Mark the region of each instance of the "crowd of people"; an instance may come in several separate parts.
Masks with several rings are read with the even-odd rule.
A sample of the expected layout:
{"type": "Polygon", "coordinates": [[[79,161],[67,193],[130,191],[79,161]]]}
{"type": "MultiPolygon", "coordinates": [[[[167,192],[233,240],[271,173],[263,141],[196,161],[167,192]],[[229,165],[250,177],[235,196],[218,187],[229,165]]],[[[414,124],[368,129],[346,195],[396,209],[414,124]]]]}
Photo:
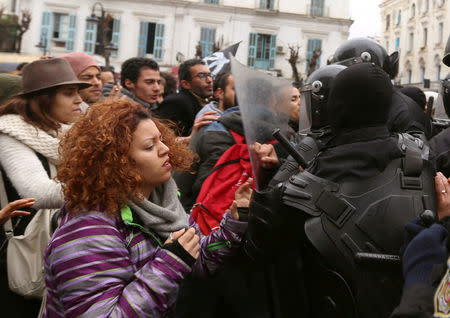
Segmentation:
{"type": "MultiPolygon", "coordinates": [[[[450,300],[448,296],[450,208],[450,128],[434,124],[432,105],[418,87],[395,87],[392,83],[398,72],[398,52],[388,55],[383,47],[371,39],[361,38],[343,42],[327,65],[316,70],[302,83],[271,82],[271,78],[247,79],[228,67],[214,77],[202,59],[189,59],[179,66],[178,78],[161,71],[157,62],[148,58],[130,58],[121,65],[120,74],[110,67],[101,67],[93,57],[80,51],[41,59],[24,66],[19,74],[0,74],[0,225],[0,286],[1,304],[13,308],[16,317],[364,317],[450,317],[450,300]],[[42,253],[42,291],[30,298],[26,292],[12,289],[13,239],[35,240],[30,231],[45,225],[51,228],[42,253]],[[243,86],[252,89],[253,103],[243,94],[243,86]],[[32,224],[44,214],[50,224],[32,224]],[[250,129],[256,129],[261,137],[251,141],[250,129]],[[272,134],[282,120],[288,128],[272,134]]],[[[443,89],[434,106],[450,110],[449,92],[443,89]]]]}

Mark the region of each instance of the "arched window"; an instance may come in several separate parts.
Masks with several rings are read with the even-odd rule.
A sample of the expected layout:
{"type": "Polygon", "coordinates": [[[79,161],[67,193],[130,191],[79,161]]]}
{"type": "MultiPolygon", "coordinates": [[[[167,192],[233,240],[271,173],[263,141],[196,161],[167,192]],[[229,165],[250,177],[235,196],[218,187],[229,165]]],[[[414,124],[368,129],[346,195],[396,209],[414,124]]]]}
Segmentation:
{"type": "Polygon", "coordinates": [[[414,18],[415,16],[416,6],[414,2],[411,7],[411,11],[410,14],[411,18],[414,18]]]}
{"type": "Polygon", "coordinates": [[[398,11],[397,20],[397,25],[400,25],[401,21],[401,10],[398,11]]]}

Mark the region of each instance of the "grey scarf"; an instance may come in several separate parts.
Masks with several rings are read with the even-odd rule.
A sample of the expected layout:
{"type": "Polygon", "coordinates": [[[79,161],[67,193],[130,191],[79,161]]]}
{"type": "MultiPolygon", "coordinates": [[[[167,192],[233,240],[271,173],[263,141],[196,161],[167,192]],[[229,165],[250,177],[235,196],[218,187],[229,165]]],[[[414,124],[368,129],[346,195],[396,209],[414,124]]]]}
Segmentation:
{"type": "Polygon", "coordinates": [[[128,203],[132,211],[138,215],[142,221],[144,226],[150,230],[156,232],[161,238],[165,239],[169,237],[170,233],[188,227],[188,216],[184,210],[177,196],[177,187],[175,181],[171,178],[170,180],[154,189],[150,196],[149,200],[145,199],[141,201],[136,199],[132,201],[130,200],[128,203]]]}

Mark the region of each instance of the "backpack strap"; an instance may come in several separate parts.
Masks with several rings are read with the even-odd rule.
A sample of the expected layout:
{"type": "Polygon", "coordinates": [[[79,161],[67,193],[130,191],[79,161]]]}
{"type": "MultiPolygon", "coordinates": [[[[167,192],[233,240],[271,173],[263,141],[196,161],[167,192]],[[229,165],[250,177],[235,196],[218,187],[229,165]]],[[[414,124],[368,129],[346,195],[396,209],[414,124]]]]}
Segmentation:
{"type": "Polygon", "coordinates": [[[236,143],[237,144],[244,144],[245,142],[245,136],[242,135],[230,129],[227,130],[230,132],[236,143]]]}

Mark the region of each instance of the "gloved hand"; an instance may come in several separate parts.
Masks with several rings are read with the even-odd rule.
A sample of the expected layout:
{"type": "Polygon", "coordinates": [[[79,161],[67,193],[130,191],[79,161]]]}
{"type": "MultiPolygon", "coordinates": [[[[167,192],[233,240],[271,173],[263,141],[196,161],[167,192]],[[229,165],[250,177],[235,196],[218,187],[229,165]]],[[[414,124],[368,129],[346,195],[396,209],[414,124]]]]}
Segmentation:
{"type": "Polygon", "coordinates": [[[442,225],[435,223],[431,227],[427,228],[422,225],[418,218],[405,225],[407,240],[411,240],[404,250],[402,261],[403,261],[403,273],[405,281],[404,289],[412,285],[420,283],[427,283],[432,272],[434,265],[445,263],[448,257],[447,253],[446,242],[448,234],[447,230],[442,225]]]}

